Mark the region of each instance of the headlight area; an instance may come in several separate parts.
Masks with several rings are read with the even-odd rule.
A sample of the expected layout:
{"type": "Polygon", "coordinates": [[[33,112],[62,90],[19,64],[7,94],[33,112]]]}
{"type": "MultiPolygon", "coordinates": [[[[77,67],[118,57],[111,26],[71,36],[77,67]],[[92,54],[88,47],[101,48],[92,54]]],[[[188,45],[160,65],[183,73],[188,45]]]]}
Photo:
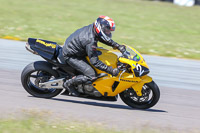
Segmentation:
{"type": "Polygon", "coordinates": [[[135,68],[133,70],[135,74],[136,77],[140,77],[146,75],[150,72],[149,69],[141,65],[137,64],[135,68]]]}

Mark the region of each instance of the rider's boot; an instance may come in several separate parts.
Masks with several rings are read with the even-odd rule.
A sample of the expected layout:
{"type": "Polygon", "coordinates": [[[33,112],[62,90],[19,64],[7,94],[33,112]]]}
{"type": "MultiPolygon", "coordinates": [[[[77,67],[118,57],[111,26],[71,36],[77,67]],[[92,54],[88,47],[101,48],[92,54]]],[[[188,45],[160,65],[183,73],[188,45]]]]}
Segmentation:
{"type": "Polygon", "coordinates": [[[66,80],[63,85],[63,87],[67,89],[69,91],[69,95],[78,96],[81,94],[75,89],[74,82],[75,82],[74,79],[68,79],[70,80],[66,80]]]}
{"type": "Polygon", "coordinates": [[[64,88],[67,88],[70,93],[75,96],[79,96],[81,94],[75,89],[75,85],[79,85],[87,82],[88,81],[92,80],[86,76],[82,75],[79,75],[75,77],[64,82],[66,83],[63,84],[64,88]]]}

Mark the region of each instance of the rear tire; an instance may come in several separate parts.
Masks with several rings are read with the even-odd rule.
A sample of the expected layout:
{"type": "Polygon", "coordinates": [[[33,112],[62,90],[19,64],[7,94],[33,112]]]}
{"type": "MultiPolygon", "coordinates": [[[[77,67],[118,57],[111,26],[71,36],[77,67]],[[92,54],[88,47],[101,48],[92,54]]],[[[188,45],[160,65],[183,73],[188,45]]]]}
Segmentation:
{"type": "Polygon", "coordinates": [[[46,88],[47,89],[41,88],[39,88],[37,84],[48,81],[51,78],[58,78],[59,76],[59,75],[56,71],[52,69],[52,65],[50,63],[43,61],[38,61],[31,63],[24,68],[21,75],[21,82],[24,88],[27,92],[33,96],[41,98],[51,98],[56,96],[62,92],[62,89],[46,88]],[[32,79],[34,80],[36,81],[32,82],[32,79]]]}
{"type": "Polygon", "coordinates": [[[126,90],[121,93],[120,92],[120,97],[124,103],[133,108],[140,109],[146,109],[150,108],[155,105],[158,101],[160,97],[160,91],[158,87],[154,81],[153,81],[149,83],[146,83],[143,87],[142,93],[143,95],[141,97],[137,96],[137,95],[133,89],[131,88],[130,88],[126,90]],[[151,92],[152,97],[149,100],[149,96],[151,92]]]}

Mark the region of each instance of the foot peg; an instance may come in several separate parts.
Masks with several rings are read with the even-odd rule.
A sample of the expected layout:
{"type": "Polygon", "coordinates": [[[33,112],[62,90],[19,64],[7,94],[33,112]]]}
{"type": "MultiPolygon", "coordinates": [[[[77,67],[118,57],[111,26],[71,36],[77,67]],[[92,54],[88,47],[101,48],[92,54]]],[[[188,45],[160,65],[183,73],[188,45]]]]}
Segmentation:
{"type": "Polygon", "coordinates": [[[76,88],[75,90],[74,86],[69,86],[65,83],[64,82],[63,87],[67,89],[69,93],[69,95],[76,96],[78,97],[80,94],[77,90],[76,92],[76,88]]]}
{"type": "Polygon", "coordinates": [[[69,88],[69,95],[78,97],[80,94],[80,93],[73,89],[69,88]]]}

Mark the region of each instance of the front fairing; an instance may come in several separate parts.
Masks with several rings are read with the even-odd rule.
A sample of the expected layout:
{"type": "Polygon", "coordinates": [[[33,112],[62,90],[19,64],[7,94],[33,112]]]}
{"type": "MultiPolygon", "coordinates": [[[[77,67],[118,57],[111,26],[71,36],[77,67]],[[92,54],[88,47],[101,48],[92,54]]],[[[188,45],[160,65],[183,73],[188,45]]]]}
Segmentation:
{"type": "MultiPolygon", "coordinates": [[[[145,75],[149,73],[149,68],[145,61],[144,60],[141,54],[133,48],[127,45],[126,46],[126,53],[123,54],[123,56],[120,52],[114,51],[110,51],[102,48],[98,48],[97,51],[99,60],[100,60],[105,64],[108,66],[113,66],[111,67],[115,68],[117,67],[117,63],[118,61],[122,63],[127,64],[131,67],[131,73],[133,73],[135,77],[140,77],[145,75]]],[[[98,69],[94,67],[94,68],[98,74],[101,73],[105,73],[105,72],[98,69]]],[[[87,58],[89,62],[89,58],[87,56],[87,58]]]]}
{"type": "Polygon", "coordinates": [[[140,53],[133,48],[127,45],[126,46],[126,51],[120,58],[119,56],[119,61],[122,63],[128,64],[131,68],[130,68],[132,72],[133,72],[136,77],[140,77],[148,74],[149,72],[149,68],[147,64],[140,53]]]}
{"type": "MultiPolygon", "coordinates": [[[[111,51],[100,48],[97,49],[98,55],[99,55],[99,59],[104,63],[109,66],[111,66],[114,68],[118,67],[118,63],[120,62],[124,64],[125,65],[124,69],[119,69],[121,70],[119,74],[116,76],[109,75],[98,79],[93,82],[93,85],[102,95],[107,96],[115,96],[123,91],[128,88],[133,88],[136,92],[138,96],[142,96],[142,86],[146,83],[151,82],[152,80],[149,76],[145,75],[149,72],[149,68],[140,53],[135,50],[135,49],[130,47],[126,45],[127,54],[126,52],[124,57],[123,55],[117,51],[111,51]],[[130,71],[126,69],[126,68],[131,69],[130,71]],[[114,85],[117,84],[117,86],[114,85]]],[[[106,73],[103,71],[99,70],[94,67],[94,68],[98,74],[101,73],[106,73]]]]}

